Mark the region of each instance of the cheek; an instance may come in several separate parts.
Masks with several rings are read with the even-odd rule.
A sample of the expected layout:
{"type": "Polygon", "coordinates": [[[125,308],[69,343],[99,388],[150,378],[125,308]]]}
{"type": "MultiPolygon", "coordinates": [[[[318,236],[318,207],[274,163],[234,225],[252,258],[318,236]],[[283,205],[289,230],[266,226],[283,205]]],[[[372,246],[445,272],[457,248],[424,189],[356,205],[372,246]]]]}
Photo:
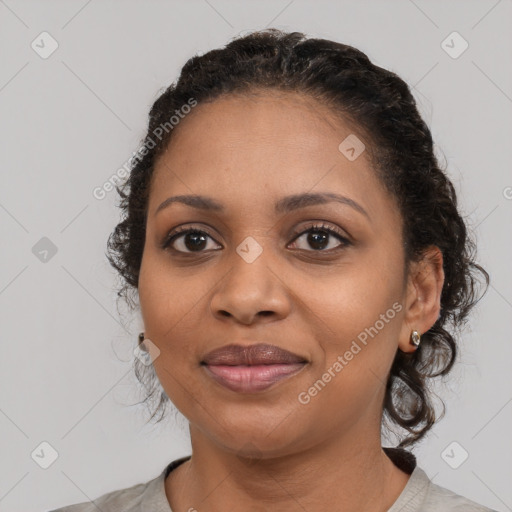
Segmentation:
{"type": "Polygon", "coordinates": [[[322,418],[323,429],[335,433],[341,428],[347,428],[362,417],[372,418],[378,424],[388,374],[397,349],[399,328],[403,309],[399,301],[393,301],[386,293],[377,297],[373,295],[373,303],[338,298],[336,313],[325,319],[325,324],[329,323],[329,329],[324,329],[317,339],[323,353],[317,350],[318,357],[312,368],[311,377],[301,390],[299,400],[310,418],[322,418]]]}
{"type": "Polygon", "coordinates": [[[216,280],[199,270],[191,273],[172,267],[161,255],[147,251],[142,262],[139,283],[140,308],[146,334],[161,352],[155,362],[155,369],[168,394],[180,393],[180,384],[189,381],[190,377],[185,372],[184,368],[195,368],[198,364],[198,343],[205,335],[205,320],[209,314],[207,298],[216,280]]]}
{"type": "MultiPolygon", "coordinates": [[[[169,299],[167,287],[161,285],[166,282],[165,272],[159,268],[158,263],[145,249],[141,265],[138,286],[138,292],[141,312],[146,330],[149,326],[153,330],[153,325],[158,324],[158,320],[168,305],[167,303],[169,299]]],[[[153,332],[150,334],[155,336],[153,332]]]]}
{"type": "Polygon", "coordinates": [[[186,284],[181,282],[184,278],[179,278],[160,258],[146,250],[141,266],[138,291],[141,313],[147,336],[161,349],[170,344],[177,331],[183,332],[183,324],[194,305],[200,296],[200,291],[195,290],[193,285],[197,280],[187,280],[186,284]]]}
{"type": "Polygon", "coordinates": [[[307,303],[314,319],[315,331],[314,335],[323,353],[318,362],[315,373],[319,378],[330,369],[330,373],[325,376],[328,381],[333,373],[337,375],[329,386],[334,388],[355,390],[359,393],[372,393],[371,387],[379,386],[379,381],[385,381],[397,348],[403,313],[402,294],[402,264],[399,257],[396,262],[380,260],[380,264],[374,264],[362,258],[345,270],[335,273],[327,280],[317,281],[317,286],[311,288],[307,303]]]}
{"type": "MultiPolygon", "coordinates": [[[[385,315],[386,330],[391,323],[396,324],[397,311],[398,307],[393,308],[393,304],[402,300],[402,291],[403,285],[400,261],[378,265],[370,257],[367,262],[363,257],[347,266],[320,278],[308,278],[302,288],[309,291],[304,296],[304,302],[317,319],[325,326],[326,334],[335,339],[345,340],[357,336],[361,331],[372,326],[380,319],[381,315],[385,315]]],[[[379,331],[383,327],[379,321],[379,331]]]]}

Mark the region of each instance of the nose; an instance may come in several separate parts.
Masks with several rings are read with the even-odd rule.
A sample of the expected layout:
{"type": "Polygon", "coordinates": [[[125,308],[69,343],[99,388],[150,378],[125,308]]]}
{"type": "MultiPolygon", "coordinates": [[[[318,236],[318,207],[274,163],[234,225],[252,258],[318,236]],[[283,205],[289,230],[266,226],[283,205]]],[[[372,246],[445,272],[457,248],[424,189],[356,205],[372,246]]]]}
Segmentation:
{"type": "Polygon", "coordinates": [[[230,319],[246,325],[259,321],[270,322],[285,318],[291,311],[290,291],[277,272],[271,268],[270,261],[265,258],[263,253],[252,263],[245,262],[236,252],[233,256],[230,269],[218,285],[212,297],[210,306],[213,315],[222,320],[230,319]]]}

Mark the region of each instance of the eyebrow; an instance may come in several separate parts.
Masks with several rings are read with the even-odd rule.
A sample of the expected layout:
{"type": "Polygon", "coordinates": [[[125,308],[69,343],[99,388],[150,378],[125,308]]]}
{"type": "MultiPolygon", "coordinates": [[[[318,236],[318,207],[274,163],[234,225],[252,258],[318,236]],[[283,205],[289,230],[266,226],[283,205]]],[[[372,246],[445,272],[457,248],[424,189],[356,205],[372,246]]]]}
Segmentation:
{"type": "MultiPolygon", "coordinates": [[[[325,204],[333,202],[338,202],[349,206],[365,216],[370,220],[370,217],[366,210],[357,202],[345,196],[333,193],[304,193],[287,196],[277,201],[274,207],[276,213],[281,214],[314,205],[325,204]]],[[[225,212],[224,206],[212,198],[206,196],[196,195],[180,195],[167,198],[157,208],[154,215],[174,203],[179,203],[187,205],[194,208],[206,211],[225,212]]]]}

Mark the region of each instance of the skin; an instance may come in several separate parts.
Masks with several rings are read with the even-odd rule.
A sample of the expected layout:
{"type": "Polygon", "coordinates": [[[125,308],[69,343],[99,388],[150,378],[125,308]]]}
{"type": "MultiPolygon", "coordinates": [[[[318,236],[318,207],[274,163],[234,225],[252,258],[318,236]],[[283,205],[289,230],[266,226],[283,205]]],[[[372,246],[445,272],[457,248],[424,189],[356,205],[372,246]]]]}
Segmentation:
{"type": "Polygon", "coordinates": [[[353,132],[369,147],[370,141],[314,99],[300,94],[265,91],[260,94],[224,97],[198,106],[177,126],[166,152],[158,159],[150,190],[146,237],[139,283],[139,296],[146,335],[161,351],[153,361],[156,373],[170,399],[189,421],[193,457],[169,474],[165,482],[166,495],[174,512],[242,510],[302,511],[347,510],[386,511],[396,500],[410,477],[394,465],[381,449],[381,418],[386,379],[396,351],[414,352],[410,331],[426,332],[438,319],[443,278],[441,251],[433,247],[406,274],[402,240],[402,221],[395,199],[389,195],[371,167],[366,152],[351,162],[337,149],[340,142],[353,132]],[[199,364],[204,354],[229,343],[251,344],[260,342],[275,344],[304,357],[309,362],[302,371],[262,392],[249,394],[232,392],[213,381],[199,364]],[[359,334],[378,320],[397,302],[402,308],[307,405],[298,402],[298,394],[308,390],[350,347],[359,334]],[[358,203],[367,215],[346,204],[335,202],[308,206],[285,213],[275,213],[274,203],[286,195],[325,191],[342,195],[358,203]],[[193,252],[183,236],[174,241],[175,252],[161,247],[164,238],[178,226],[208,231],[202,252],[193,252]],[[225,212],[201,210],[176,202],[156,213],[158,206],[170,196],[198,194],[210,197],[225,206],[225,212]],[[308,242],[309,229],[317,222],[337,231],[351,242],[347,246],[334,235],[328,235],[328,247],[320,250],[308,242]],[[235,250],[250,235],[263,249],[262,254],[249,264],[235,250]]]}

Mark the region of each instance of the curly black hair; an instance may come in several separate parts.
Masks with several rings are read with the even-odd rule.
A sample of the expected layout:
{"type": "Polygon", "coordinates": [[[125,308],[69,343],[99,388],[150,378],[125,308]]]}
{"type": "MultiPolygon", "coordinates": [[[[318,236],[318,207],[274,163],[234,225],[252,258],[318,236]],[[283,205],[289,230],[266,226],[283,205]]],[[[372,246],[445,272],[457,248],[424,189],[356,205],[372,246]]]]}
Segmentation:
{"type": "MultiPolygon", "coordinates": [[[[144,245],[148,196],[156,160],[167,146],[173,134],[173,127],[169,120],[173,113],[188,112],[185,106],[209,102],[226,95],[241,94],[270,90],[301,93],[323,103],[372,142],[368,152],[373,167],[383,184],[396,200],[403,220],[403,244],[407,271],[410,262],[419,260],[427,248],[435,246],[442,251],[445,280],[442,291],[440,315],[433,327],[423,334],[420,347],[411,354],[397,350],[388,379],[383,408],[383,424],[391,428],[398,426],[405,430],[399,446],[407,446],[421,439],[435,422],[437,413],[428,384],[430,378],[448,374],[458,354],[454,333],[464,325],[469,311],[480,298],[480,276],[485,283],[484,294],[489,282],[489,275],[475,260],[475,245],[458,210],[455,188],[435,157],[431,133],[418,111],[415,100],[407,84],[394,73],[373,64],[363,52],[351,46],[323,39],[309,38],[298,32],[289,33],[270,28],[235,38],[224,47],[191,57],[183,66],[178,80],[167,88],[154,103],[150,111],[148,129],[137,158],[133,159],[128,179],[118,187],[122,219],[108,238],[107,258],[123,280],[117,298],[124,298],[133,308],[135,304],[132,294],[136,294],[144,245]]],[[[158,395],[156,408],[150,418],[163,409],[169,400],[159,384],[153,366],[145,367],[135,359],[135,374],[148,393],[145,401],[158,395]]]]}

